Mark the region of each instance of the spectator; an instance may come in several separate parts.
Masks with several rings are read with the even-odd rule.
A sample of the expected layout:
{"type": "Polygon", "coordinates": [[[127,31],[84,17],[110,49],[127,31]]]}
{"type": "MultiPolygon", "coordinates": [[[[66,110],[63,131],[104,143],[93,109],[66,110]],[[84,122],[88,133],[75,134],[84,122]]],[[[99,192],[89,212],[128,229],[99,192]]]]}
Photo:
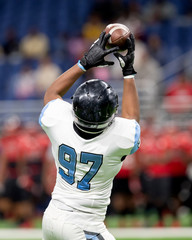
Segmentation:
{"type": "MultiPolygon", "coordinates": [[[[189,160],[189,153],[191,146],[191,136],[189,132],[183,130],[179,130],[179,131],[172,134],[171,145],[167,151],[169,154],[169,160],[168,167],[170,172],[171,178],[171,190],[170,188],[171,197],[169,206],[171,211],[174,216],[178,216],[177,215],[181,206],[186,206],[187,204],[188,199],[190,196],[190,188],[189,190],[190,181],[187,175],[187,168],[190,161],[189,160]]],[[[166,131],[164,134],[166,140],[166,135],[168,135],[170,131],[166,131]]]]}
{"type": "Polygon", "coordinates": [[[50,45],[48,37],[44,34],[40,32],[35,28],[32,28],[27,35],[22,38],[20,44],[20,50],[24,58],[31,59],[41,59],[47,55],[50,49],[50,45]]]}
{"type": "Polygon", "coordinates": [[[42,59],[41,59],[40,63],[35,72],[36,83],[36,88],[37,94],[40,98],[48,87],[61,73],[62,72],[60,68],[57,64],[53,63],[51,57],[48,56],[42,59]]]}
{"type": "Polygon", "coordinates": [[[170,137],[165,140],[163,133],[162,135],[157,131],[151,130],[151,125],[146,125],[147,129],[143,132],[141,140],[142,141],[142,145],[138,153],[138,157],[139,159],[141,172],[140,173],[140,179],[142,187],[142,190],[145,195],[147,200],[145,208],[147,213],[153,212],[157,212],[160,220],[162,220],[163,214],[169,210],[168,205],[171,195],[171,179],[168,164],[169,159],[167,154],[167,150],[169,146],[170,141],[170,137]],[[158,137],[158,143],[156,140],[158,137]]]}
{"type": "Polygon", "coordinates": [[[171,82],[169,86],[166,88],[165,93],[165,97],[164,102],[166,110],[170,113],[184,113],[191,112],[192,108],[192,84],[191,80],[187,78],[186,74],[183,72],[182,72],[178,74],[175,80],[176,81],[171,82]]]}
{"type": "Polygon", "coordinates": [[[19,179],[25,180],[26,184],[25,188],[30,192],[32,200],[35,206],[34,216],[38,211],[43,212],[45,208],[47,195],[45,195],[45,190],[43,184],[43,170],[46,163],[46,156],[45,156],[49,143],[47,136],[43,132],[39,130],[39,126],[35,123],[29,122],[24,126],[22,134],[20,138],[20,143],[22,146],[22,160],[25,167],[24,171],[20,174],[19,179]]]}
{"type": "Polygon", "coordinates": [[[6,215],[10,208],[10,206],[9,202],[6,202],[5,199],[2,198],[3,193],[5,190],[6,174],[7,164],[7,160],[3,147],[2,143],[0,146],[0,219],[2,218],[6,215]]]}
{"type": "Polygon", "coordinates": [[[101,20],[100,16],[96,13],[92,13],[89,17],[88,21],[85,23],[82,29],[82,35],[84,39],[91,43],[96,39],[98,38],[100,34],[105,28],[104,24],[101,21],[101,20]]]}
{"type": "Polygon", "coordinates": [[[82,36],[83,35],[79,35],[71,37],[69,42],[68,43],[68,49],[69,53],[68,57],[69,59],[72,58],[74,63],[75,62],[78,61],[78,60],[83,53],[86,46],[89,45],[82,36]]]}
{"type": "Polygon", "coordinates": [[[45,193],[50,197],[52,192],[54,188],[54,186],[56,182],[56,173],[57,173],[53,156],[52,154],[52,150],[51,145],[49,145],[46,151],[45,156],[45,160],[43,165],[42,180],[43,185],[45,193]]]}
{"type": "Polygon", "coordinates": [[[20,59],[19,42],[19,40],[14,29],[13,28],[9,28],[6,32],[5,39],[2,45],[3,51],[5,56],[12,60],[15,59],[20,59]]]}
{"type": "Polygon", "coordinates": [[[31,67],[30,65],[24,65],[19,72],[12,76],[11,81],[11,83],[12,87],[9,86],[8,91],[9,94],[8,94],[10,98],[19,99],[32,99],[36,98],[35,80],[34,71],[31,67]]]}
{"type": "MultiPolygon", "coordinates": [[[[142,189],[146,196],[147,201],[146,204],[146,214],[152,210],[158,212],[161,222],[166,214],[170,214],[175,217],[176,217],[180,210],[180,207],[185,206],[191,208],[190,198],[191,200],[190,187],[190,181],[186,174],[187,167],[190,161],[191,137],[189,132],[173,126],[164,127],[158,130],[152,129],[151,131],[151,122],[149,125],[143,126],[143,130],[141,136],[142,145],[138,152],[142,189]],[[155,140],[158,139],[158,142],[155,140]]],[[[162,222],[158,223],[162,225],[162,222]]]]}
{"type": "Polygon", "coordinates": [[[127,156],[125,161],[124,161],[121,169],[115,178],[113,184],[113,186],[111,198],[111,203],[109,211],[109,214],[119,215],[123,216],[134,213],[136,209],[135,208],[134,195],[137,190],[136,191],[136,186],[134,183],[134,190],[132,187],[132,182],[136,180],[135,176],[136,164],[136,154],[129,156],[127,156]]]}
{"type": "Polygon", "coordinates": [[[22,159],[22,147],[23,147],[20,143],[21,132],[21,128],[20,121],[17,116],[14,116],[9,118],[6,122],[3,127],[3,131],[1,140],[1,144],[4,150],[5,157],[7,161],[6,168],[4,168],[6,174],[6,178],[4,182],[3,189],[0,195],[0,211],[3,218],[9,218],[13,219],[16,223],[20,224],[32,218],[33,214],[34,207],[33,203],[31,199],[31,195],[27,188],[28,183],[26,178],[20,178],[24,169],[24,165],[22,159]]]}

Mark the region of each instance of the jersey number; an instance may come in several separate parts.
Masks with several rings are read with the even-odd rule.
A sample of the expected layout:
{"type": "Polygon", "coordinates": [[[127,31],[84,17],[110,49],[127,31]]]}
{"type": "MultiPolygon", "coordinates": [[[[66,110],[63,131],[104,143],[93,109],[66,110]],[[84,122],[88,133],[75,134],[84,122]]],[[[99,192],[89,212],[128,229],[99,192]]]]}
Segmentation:
{"type": "MultiPolygon", "coordinates": [[[[63,168],[59,167],[59,173],[63,179],[67,182],[72,185],[75,181],[75,176],[77,160],[77,155],[75,149],[66,145],[63,144],[59,146],[59,161],[62,167],[63,168]]],[[[90,190],[90,182],[92,179],[96,174],[101,166],[103,161],[103,157],[102,155],[84,152],[81,152],[80,159],[80,163],[87,164],[92,161],[92,164],[89,170],[80,181],[77,182],[77,188],[85,191],[90,190]]]]}

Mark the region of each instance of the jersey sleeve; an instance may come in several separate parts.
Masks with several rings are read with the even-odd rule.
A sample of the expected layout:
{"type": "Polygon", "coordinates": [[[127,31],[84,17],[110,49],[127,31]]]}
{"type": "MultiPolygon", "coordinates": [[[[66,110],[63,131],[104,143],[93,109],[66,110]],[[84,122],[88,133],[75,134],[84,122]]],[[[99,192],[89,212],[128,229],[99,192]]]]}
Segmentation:
{"type": "Polygon", "coordinates": [[[131,148],[130,154],[132,154],[136,152],[140,146],[140,126],[135,120],[135,128],[134,143],[132,150],[131,148]]]}
{"type": "Polygon", "coordinates": [[[140,125],[136,122],[138,121],[122,118],[117,117],[114,125],[113,134],[115,136],[112,136],[116,139],[116,143],[120,150],[122,154],[127,155],[129,155],[135,153],[138,149],[140,145],[140,125]]]}
{"type": "Polygon", "coordinates": [[[47,103],[42,110],[39,119],[39,123],[42,128],[49,128],[55,125],[60,121],[70,117],[72,116],[72,111],[71,104],[60,99],[56,99],[47,103]]]}

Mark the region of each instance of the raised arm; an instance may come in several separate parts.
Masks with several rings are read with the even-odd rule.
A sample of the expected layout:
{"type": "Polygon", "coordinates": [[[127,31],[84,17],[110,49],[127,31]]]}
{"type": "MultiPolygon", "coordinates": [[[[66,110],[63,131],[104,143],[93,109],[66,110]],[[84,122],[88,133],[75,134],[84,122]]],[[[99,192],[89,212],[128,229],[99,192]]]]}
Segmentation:
{"type": "Polygon", "coordinates": [[[121,68],[122,68],[124,79],[124,83],[122,101],[122,117],[124,118],[131,119],[135,119],[138,123],[140,119],[140,113],[139,100],[137,90],[136,88],[134,76],[136,73],[133,67],[134,59],[134,52],[135,48],[134,37],[135,36],[131,35],[130,39],[127,39],[127,48],[128,50],[126,55],[124,56],[119,53],[115,53],[114,55],[116,56],[120,63],[121,68]]]}
{"type": "Polygon", "coordinates": [[[106,66],[113,65],[113,62],[105,61],[104,57],[109,54],[118,50],[118,46],[110,49],[105,49],[105,47],[110,36],[110,34],[106,34],[103,31],[97,41],[94,42],[94,43],[89,50],[78,63],[65,72],[54,81],[53,83],[47,90],[44,97],[44,102],[45,106],[49,101],[59,98],[63,98],[61,97],[66,93],[79,77],[81,77],[84,72],[89,69],[93,67],[102,66],[106,66]]]}
{"type": "Polygon", "coordinates": [[[77,64],[76,64],[57,78],[46,91],[44,98],[44,105],[45,105],[50,101],[58,98],[62,98],[62,97],[70,88],[75,82],[75,81],[83,75],[84,71],[82,69],[81,70],[77,64]]]}
{"type": "Polygon", "coordinates": [[[122,117],[124,118],[131,119],[135,119],[139,124],[140,118],[140,112],[139,101],[137,92],[135,84],[135,80],[134,77],[130,77],[132,78],[124,78],[124,84],[122,102],[122,117]]]}

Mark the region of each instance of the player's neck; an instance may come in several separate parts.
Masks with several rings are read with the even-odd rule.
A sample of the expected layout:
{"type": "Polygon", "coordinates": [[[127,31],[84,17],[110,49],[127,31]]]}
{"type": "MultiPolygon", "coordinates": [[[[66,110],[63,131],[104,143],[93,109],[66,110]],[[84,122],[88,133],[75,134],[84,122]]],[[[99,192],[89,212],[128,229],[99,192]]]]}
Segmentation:
{"type": "Polygon", "coordinates": [[[81,129],[77,127],[75,123],[73,123],[73,127],[76,133],[81,137],[87,140],[87,139],[91,139],[94,138],[102,133],[102,132],[97,133],[96,131],[94,134],[85,132],[81,130],[81,129]]]}

